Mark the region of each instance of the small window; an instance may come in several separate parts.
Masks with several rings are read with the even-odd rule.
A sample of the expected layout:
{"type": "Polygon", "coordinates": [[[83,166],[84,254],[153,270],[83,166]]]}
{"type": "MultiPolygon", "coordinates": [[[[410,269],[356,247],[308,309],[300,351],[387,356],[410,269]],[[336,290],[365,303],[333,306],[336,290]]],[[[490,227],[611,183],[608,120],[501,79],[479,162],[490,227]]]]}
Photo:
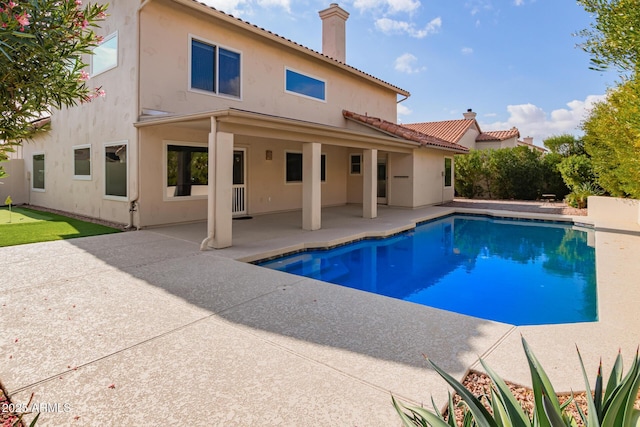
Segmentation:
{"type": "Polygon", "coordinates": [[[93,50],[93,54],[91,57],[91,75],[94,76],[103,73],[118,66],[118,33],[116,32],[106,37],[105,37],[101,44],[97,46],[93,50]]]}
{"type": "Polygon", "coordinates": [[[32,177],[32,189],[36,190],[40,190],[44,191],[45,187],[45,153],[40,153],[38,154],[34,154],[32,158],[32,164],[33,168],[32,177]]]}
{"type": "Polygon", "coordinates": [[[289,69],[285,69],[285,90],[286,92],[304,96],[324,101],[326,100],[326,85],[325,81],[299,73],[289,69]]]}
{"type": "MultiPolygon", "coordinates": [[[[293,183],[302,182],[303,168],[302,153],[290,152],[286,152],[286,183],[293,183]]],[[[321,153],[321,181],[324,182],[326,181],[326,155],[321,153]]]]}
{"type": "Polygon", "coordinates": [[[105,155],[105,196],[121,199],[127,197],[127,160],[127,143],[107,144],[104,151],[105,155]]]}
{"type": "Polygon", "coordinates": [[[450,158],[445,158],[444,161],[444,183],[445,187],[450,187],[452,184],[452,159],[450,158]]]}
{"type": "Polygon", "coordinates": [[[191,39],[191,62],[190,85],[191,89],[195,89],[217,94],[226,95],[239,98],[241,93],[240,77],[241,61],[241,54],[209,43],[203,42],[195,39],[191,39]]]}
{"type": "Polygon", "coordinates": [[[91,180],[91,149],[89,145],[84,145],[82,146],[77,146],[73,147],[74,157],[74,179],[85,180],[91,180]]]}
{"type": "Polygon", "coordinates": [[[170,198],[177,197],[192,197],[199,196],[206,197],[208,184],[208,150],[207,146],[201,145],[180,145],[168,144],[166,150],[166,197],[170,198]]]}
{"type": "Polygon", "coordinates": [[[359,154],[351,154],[350,157],[350,174],[353,175],[361,175],[362,171],[362,156],[359,154]]]}

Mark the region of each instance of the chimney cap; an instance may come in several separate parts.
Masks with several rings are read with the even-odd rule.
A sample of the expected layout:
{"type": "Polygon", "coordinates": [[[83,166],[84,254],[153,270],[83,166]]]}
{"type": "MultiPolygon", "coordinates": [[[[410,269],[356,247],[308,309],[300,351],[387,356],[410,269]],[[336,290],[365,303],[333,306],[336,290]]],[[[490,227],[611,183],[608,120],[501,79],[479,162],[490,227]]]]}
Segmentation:
{"type": "Polygon", "coordinates": [[[338,3],[331,3],[329,7],[326,9],[319,11],[320,18],[324,20],[326,18],[336,15],[346,21],[350,14],[345,10],[340,7],[338,3]]]}

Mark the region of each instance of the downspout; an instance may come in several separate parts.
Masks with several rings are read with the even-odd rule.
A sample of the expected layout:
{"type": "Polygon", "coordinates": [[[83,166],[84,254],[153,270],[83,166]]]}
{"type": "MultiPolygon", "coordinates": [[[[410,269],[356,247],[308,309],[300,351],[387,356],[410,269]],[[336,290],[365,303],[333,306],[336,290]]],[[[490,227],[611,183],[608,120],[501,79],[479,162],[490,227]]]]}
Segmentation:
{"type": "MultiPolygon", "coordinates": [[[[138,127],[136,130],[136,177],[135,184],[133,188],[133,193],[130,199],[129,210],[129,223],[123,228],[129,229],[134,227],[134,216],[137,211],[139,195],[141,158],[140,153],[140,135],[141,131],[138,127]]],[[[137,20],[136,43],[137,72],[135,104],[135,112],[137,118],[140,114],[140,89],[141,73],[140,69],[141,61],[141,11],[151,0],[144,0],[137,9],[136,16],[137,20]]],[[[139,224],[135,229],[139,230],[139,224]]]]}
{"type": "Polygon", "coordinates": [[[215,167],[216,163],[216,152],[215,148],[217,135],[217,118],[214,116],[210,116],[210,132],[208,138],[208,178],[207,201],[207,237],[201,242],[200,249],[202,251],[209,249],[209,243],[215,238],[215,209],[216,183],[215,179],[216,173],[215,167]]]}

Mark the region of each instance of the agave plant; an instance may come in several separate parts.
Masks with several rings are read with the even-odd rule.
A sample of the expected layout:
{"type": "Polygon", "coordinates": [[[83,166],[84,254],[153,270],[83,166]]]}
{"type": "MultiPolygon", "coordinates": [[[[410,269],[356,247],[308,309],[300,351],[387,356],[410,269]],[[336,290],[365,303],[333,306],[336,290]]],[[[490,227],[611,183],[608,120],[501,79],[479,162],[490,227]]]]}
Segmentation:
{"type": "MultiPolygon", "coordinates": [[[[459,382],[441,369],[432,361],[427,359],[430,364],[461,397],[464,414],[462,422],[463,427],[471,426],[486,427],[570,427],[577,426],[577,420],[566,413],[566,407],[572,403],[573,398],[561,405],[550,381],[544,370],[523,337],[522,342],[530,369],[534,399],[534,406],[532,418],[526,413],[504,381],[481,359],[481,364],[492,381],[492,392],[486,397],[490,411],[485,406],[481,399],[475,396],[459,382]]],[[[618,354],[605,388],[603,390],[602,364],[599,366],[594,389],[592,393],[582,359],[578,350],[579,357],[587,392],[587,414],[576,404],[577,411],[585,427],[640,427],[640,411],[634,407],[640,384],[640,360],[637,352],[630,370],[624,376],[622,356],[618,354]]],[[[402,405],[392,397],[392,402],[405,426],[438,427],[456,427],[453,398],[449,393],[448,410],[449,417],[443,416],[432,401],[434,413],[422,407],[402,405]]]]}

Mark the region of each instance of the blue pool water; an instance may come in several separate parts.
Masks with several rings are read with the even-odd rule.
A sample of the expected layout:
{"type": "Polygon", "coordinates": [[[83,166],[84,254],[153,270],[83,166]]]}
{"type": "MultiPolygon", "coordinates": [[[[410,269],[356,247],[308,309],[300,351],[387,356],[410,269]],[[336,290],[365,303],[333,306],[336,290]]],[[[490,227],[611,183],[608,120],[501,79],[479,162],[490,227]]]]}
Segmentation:
{"type": "Polygon", "coordinates": [[[597,303],[595,261],[595,249],[587,244],[587,232],[574,229],[570,225],[510,220],[496,220],[484,217],[466,216],[450,216],[419,225],[413,230],[385,239],[367,239],[328,250],[311,250],[259,263],[262,266],[408,301],[487,319],[518,325],[530,325],[597,321],[597,303]]]}

